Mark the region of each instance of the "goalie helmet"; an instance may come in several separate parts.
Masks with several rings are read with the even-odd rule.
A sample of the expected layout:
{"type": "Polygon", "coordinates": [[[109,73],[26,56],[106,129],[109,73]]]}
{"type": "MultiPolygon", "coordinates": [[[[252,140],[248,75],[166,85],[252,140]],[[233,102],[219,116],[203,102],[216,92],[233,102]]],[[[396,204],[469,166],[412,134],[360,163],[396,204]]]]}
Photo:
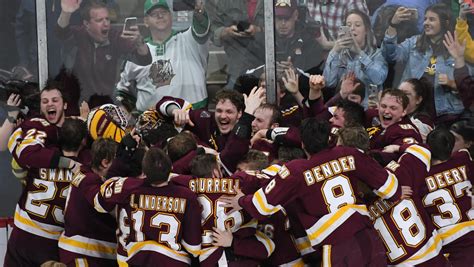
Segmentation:
{"type": "Polygon", "coordinates": [[[115,105],[111,104],[105,104],[91,111],[88,116],[87,123],[89,133],[94,140],[100,137],[106,138],[110,138],[114,140],[119,143],[122,139],[125,134],[125,130],[127,126],[127,119],[124,113],[121,108],[115,105]]]}

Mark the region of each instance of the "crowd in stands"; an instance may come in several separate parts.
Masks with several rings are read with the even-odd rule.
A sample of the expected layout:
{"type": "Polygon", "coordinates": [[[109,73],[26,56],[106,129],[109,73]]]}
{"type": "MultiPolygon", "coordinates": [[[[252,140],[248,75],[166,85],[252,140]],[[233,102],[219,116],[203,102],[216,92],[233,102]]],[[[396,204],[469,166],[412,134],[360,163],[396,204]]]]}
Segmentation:
{"type": "Polygon", "coordinates": [[[375,6],[362,0],[309,1],[303,9],[295,0],[275,0],[276,88],[268,88],[265,73],[265,37],[263,0],[222,0],[207,3],[194,1],[192,26],[180,32],[173,29],[173,3],[162,0],[145,0],[143,21],[150,34],[144,38],[137,24],[125,25],[122,31],[111,27],[108,6],[100,1],[63,0],[55,31],[70,46],[60,75],[47,81],[37,94],[25,95],[25,84],[5,82],[7,119],[0,125],[0,150],[9,150],[12,156],[11,170],[24,187],[14,212],[14,227],[8,242],[4,266],[374,266],[474,266],[474,214],[472,190],[474,163],[472,156],[474,137],[474,43],[471,35],[474,4],[445,1],[386,1],[375,6]],[[210,42],[224,48],[227,58],[229,81],[212,99],[207,99],[206,72],[210,42]],[[71,26],[71,16],[80,10],[83,23],[71,26]],[[267,90],[276,90],[277,103],[267,103],[267,90]]]}

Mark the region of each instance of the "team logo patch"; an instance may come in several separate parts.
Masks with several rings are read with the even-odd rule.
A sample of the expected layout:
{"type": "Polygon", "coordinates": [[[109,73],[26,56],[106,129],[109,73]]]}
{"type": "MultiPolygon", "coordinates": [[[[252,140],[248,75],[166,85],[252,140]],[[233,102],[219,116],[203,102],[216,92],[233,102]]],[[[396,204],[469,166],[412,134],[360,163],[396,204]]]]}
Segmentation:
{"type": "Polygon", "coordinates": [[[170,60],[158,60],[154,62],[153,63],[150,68],[149,77],[152,81],[153,85],[157,87],[165,86],[170,84],[172,79],[175,75],[170,60]]]}

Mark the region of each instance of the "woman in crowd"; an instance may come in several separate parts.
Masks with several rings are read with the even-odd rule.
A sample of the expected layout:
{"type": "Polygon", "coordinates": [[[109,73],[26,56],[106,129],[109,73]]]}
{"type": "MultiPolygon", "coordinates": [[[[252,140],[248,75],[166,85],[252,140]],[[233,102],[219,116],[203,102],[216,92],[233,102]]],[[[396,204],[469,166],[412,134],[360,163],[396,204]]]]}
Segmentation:
{"type": "Polygon", "coordinates": [[[426,140],[426,136],[432,131],[434,126],[432,114],[432,97],[431,95],[432,89],[431,85],[426,79],[422,78],[421,79],[411,78],[401,83],[398,89],[402,90],[408,96],[409,102],[408,106],[406,111],[412,122],[412,123],[416,125],[422,138],[425,143],[426,140]]]}
{"type": "MultiPolygon", "coordinates": [[[[323,74],[326,81],[326,86],[334,88],[344,75],[351,71],[355,73],[356,78],[360,80],[368,87],[376,85],[380,90],[387,76],[388,68],[386,63],[380,50],[376,48],[374,35],[371,28],[370,19],[368,15],[358,10],[350,10],[347,15],[345,21],[346,26],[350,27],[350,34],[345,34],[341,32],[337,41],[328,56],[323,74]]],[[[366,90],[363,106],[367,107],[367,101],[370,90],[366,90]]]]}
{"type": "Polygon", "coordinates": [[[398,8],[391,20],[382,45],[382,50],[388,62],[405,63],[405,69],[402,76],[402,80],[425,77],[434,87],[433,97],[436,114],[436,121],[440,123],[453,120],[463,111],[464,107],[457,91],[453,76],[453,66],[454,60],[449,54],[442,41],[444,36],[451,28],[449,8],[442,4],[436,4],[427,8],[425,12],[424,29],[421,35],[414,36],[406,40],[402,44],[397,44],[397,31],[395,26],[403,21],[411,19],[411,14],[409,10],[403,7],[398,8]]]}

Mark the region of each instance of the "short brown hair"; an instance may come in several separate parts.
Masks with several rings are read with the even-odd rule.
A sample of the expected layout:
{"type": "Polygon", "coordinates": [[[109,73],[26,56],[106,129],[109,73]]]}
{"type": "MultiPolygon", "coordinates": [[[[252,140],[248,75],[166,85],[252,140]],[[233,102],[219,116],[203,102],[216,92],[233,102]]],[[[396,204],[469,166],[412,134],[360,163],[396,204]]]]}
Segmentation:
{"type": "Polygon", "coordinates": [[[168,143],[166,147],[167,149],[168,154],[172,162],[174,162],[178,160],[184,156],[191,151],[197,149],[197,143],[192,134],[185,132],[181,132],[172,138],[168,143]]]}
{"type": "Polygon", "coordinates": [[[200,154],[193,158],[193,159],[190,164],[191,173],[192,175],[197,177],[204,178],[212,177],[212,173],[214,169],[219,167],[216,156],[211,154],[200,154]]]}
{"type": "Polygon", "coordinates": [[[222,89],[217,92],[215,96],[215,102],[216,104],[222,101],[228,100],[236,107],[237,111],[243,111],[245,107],[244,98],[242,94],[234,90],[222,89]]]}
{"type": "Polygon", "coordinates": [[[344,146],[352,147],[360,149],[364,151],[368,151],[369,149],[369,138],[368,134],[364,128],[362,127],[355,126],[351,127],[344,127],[340,129],[339,128],[338,135],[342,142],[344,146]]]}
{"type": "Polygon", "coordinates": [[[272,112],[272,116],[270,122],[270,126],[274,123],[281,123],[282,115],[280,111],[276,105],[275,104],[267,103],[262,103],[256,110],[262,109],[263,111],[264,109],[271,110],[272,112]]]}
{"type": "Polygon", "coordinates": [[[93,9],[99,9],[103,8],[108,9],[106,4],[103,4],[105,3],[99,1],[91,0],[80,10],[80,14],[83,20],[88,21],[90,21],[90,11],[93,9]]]}
{"type": "Polygon", "coordinates": [[[170,159],[166,153],[162,150],[158,148],[154,147],[146,151],[142,161],[142,170],[146,177],[145,181],[149,184],[153,184],[157,182],[163,182],[167,181],[172,168],[172,164],[170,159]]]}
{"type": "Polygon", "coordinates": [[[101,169],[101,164],[102,160],[107,159],[105,160],[111,161],[115,158],[117,146],[118,144],[113,140],[109,138],[104,138],[100,137],[93,142],[91,150],[92,159],[91,162],[91,167],[99,169],[100,167],[101,169]]]}
{"type": "Polygon", "coordinates": [[[381,95],[381,99],[386,95],[388,94],[397,98],[397,100],[401,103],[404,110],[408,107],[409,102],[409,98],[408,97],[402,90],[389,88],[383,91],[381,95]]]}

